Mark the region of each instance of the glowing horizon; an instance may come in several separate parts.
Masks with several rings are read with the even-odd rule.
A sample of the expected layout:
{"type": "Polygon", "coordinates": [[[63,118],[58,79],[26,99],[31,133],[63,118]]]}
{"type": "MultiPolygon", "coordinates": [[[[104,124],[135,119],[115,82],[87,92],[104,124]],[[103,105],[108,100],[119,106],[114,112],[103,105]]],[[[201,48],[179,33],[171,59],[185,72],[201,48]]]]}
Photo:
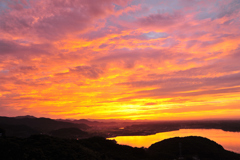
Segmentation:
{"type": "Polygon", "coordinates": [[[118,1],[108,0],[11,0],[0,3],[0,116],[32,115],[37,117],[66,118],[114,119],[178,120],[215,118],[216,119],[233,119],[240,117],[240,6],[240,2],[236,0],[225,1],[221,0],[174,0],[170,1],[160,0],[122,0],[118,1]]]}

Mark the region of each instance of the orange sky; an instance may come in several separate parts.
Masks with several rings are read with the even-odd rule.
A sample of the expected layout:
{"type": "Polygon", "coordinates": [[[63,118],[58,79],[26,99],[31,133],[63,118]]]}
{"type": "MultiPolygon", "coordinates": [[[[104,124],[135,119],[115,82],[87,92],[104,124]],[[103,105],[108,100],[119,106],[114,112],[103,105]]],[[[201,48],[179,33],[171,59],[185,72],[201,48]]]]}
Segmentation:
{"type": "Polygon", "coordinates": [[[160,120],[191,119],[220,118],[238,118],[240,113],[240,0],[173,0],[169,1],[163,0],[63,0],[9,0],[0,2],[0,116],[33,115],[39,117],[64,118],[119,119],[137,119],[160,120]]]}

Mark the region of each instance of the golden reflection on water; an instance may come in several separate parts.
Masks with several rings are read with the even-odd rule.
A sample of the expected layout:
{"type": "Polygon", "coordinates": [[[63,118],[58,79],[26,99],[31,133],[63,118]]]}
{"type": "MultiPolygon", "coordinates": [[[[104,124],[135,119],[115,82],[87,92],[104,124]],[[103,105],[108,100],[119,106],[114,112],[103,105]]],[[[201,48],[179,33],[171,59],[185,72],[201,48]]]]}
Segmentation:
{"type": "Polygon", "coordinates": [[[196,136],[198,136],[205,137],[214,141],[221,145],[227,150],[233,151],[239,153],[240,153],[240,132],[229,132],[218,129],[180,129],[182,130],[175,131],[158,133],[154,135],[140,136],[117,136],[119,137],[109,138],[110,139],[114,139],[116,140],[118,144],[128,145],[134,147],[143,147],[147,148],[152,144],[162,140],[174,137],[196,136]]]}

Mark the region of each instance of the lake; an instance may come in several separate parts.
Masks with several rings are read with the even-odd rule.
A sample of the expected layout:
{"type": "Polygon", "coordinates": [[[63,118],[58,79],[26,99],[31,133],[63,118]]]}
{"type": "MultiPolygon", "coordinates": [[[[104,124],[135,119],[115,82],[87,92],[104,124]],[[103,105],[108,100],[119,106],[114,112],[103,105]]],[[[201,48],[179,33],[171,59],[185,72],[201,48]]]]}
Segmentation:
{"type": "Polygon", "coordinates": [[[152,135],[140,136],[120,136],[112,138],[108,138],[110,139],[114,139],[116,140],[118,144],[128,145],[134,147],[143,147],[147,148],[152,144],[162,140],[174,137],[196,136],[206,137],[207,138],[214,141],[219,144],[223,146],[226,150],[229,150],[238,153],[240,153],[240,132],[231,132],[225,131],[218,129],[180,129],[180,130],[168,132],[163,132],[152,135]]]}

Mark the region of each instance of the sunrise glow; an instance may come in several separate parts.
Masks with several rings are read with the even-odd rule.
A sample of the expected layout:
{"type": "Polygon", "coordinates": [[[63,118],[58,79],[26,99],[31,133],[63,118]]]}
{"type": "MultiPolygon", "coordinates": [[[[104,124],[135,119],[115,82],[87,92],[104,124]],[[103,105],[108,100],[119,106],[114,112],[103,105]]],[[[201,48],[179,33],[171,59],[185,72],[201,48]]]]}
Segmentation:
{"type": "Polygon", "coordinates": [[[38,117],[65,118],[115,119],[142,120],[167,120],[190,119],[239,119],[240,112],[240,0],[234,0],[140,0],[31,0],[0,1],[0,116],[34,115],[38,117]]]}

